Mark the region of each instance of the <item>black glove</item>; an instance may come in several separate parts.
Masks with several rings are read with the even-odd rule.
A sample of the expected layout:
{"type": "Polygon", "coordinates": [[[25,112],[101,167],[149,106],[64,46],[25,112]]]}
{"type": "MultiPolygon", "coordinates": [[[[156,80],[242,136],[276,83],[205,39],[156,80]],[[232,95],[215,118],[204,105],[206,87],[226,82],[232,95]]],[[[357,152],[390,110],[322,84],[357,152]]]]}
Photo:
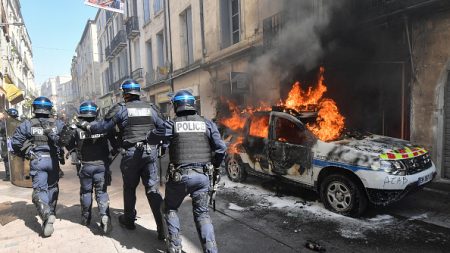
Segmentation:
{"type": "Polygon", "coordinates": [[[214,178],[216,184],[220,182],[221,176],[220,169],[218,168],[214,168],[213,174],[213,178],[214,178]]]}
{"type": "Polygon", "coordinates": [[[90,123],[86,121],[80,121],[82,122],[77,122],[76,126],[77,124],[77,128],[78,127],[86,131],[89,131],[90,127],[90,123]]]}
{"type": "Polygon", "coordinates": [[[43,131],[45,136],[46,134],[47,136],[53,133],[53,128],[47,127],[46,129],[45,127],[43,131]]]}
{"type": "Polygon", "coordinates": [[[119,152],[119,150],[115,148],[114,148],[110,150],[111,157],[112,155],[113,157],[117,155],[119,152]]]}
{"type": "Polygon", "coordinates": [[[105,184],[108,186],[110,186],[112,181],[112,173],[109,169],[105,171],[105,184]]]}

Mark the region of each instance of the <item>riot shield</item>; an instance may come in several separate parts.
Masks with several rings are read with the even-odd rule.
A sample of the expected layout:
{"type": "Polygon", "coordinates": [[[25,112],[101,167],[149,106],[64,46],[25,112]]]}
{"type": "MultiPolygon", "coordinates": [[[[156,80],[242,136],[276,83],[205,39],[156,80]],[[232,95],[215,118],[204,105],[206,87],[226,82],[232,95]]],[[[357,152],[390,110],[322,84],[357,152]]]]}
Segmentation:
{"type": "MultiPolygon", "coordinates": [[[[25,159],[15,155],[9,150],[8,155],[11,183],[17,186],[31,188],[32,186],[32,182],[30,174],[30,165],[29,161],[25,159]]],[[[8,117],[6,121],[6,134],[9,139],[15,132],[16,127],[22,122],[14,118],[8,117]]]]}

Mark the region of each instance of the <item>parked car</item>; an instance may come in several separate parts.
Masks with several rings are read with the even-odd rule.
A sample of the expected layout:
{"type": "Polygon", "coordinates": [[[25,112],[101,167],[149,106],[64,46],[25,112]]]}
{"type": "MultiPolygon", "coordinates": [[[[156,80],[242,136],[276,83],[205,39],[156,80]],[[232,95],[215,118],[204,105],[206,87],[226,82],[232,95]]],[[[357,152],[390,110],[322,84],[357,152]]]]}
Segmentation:
{"type": "Polygon", "coordinates": [[[353,217],[360,216],[366,209],[369,203],[377,205],[388,205],[403,198],[407,193],[432,181],[436,174],[436,169],[427,151],[423,148],[406,141],[389,137],[371,134],[358,136],[346,136],[335,141],[325,142],[320,140],[306,127],[306,123],[315,119],[312,113],[300,113],[280,108],[269,111],[257,112],[247,119],[244,129],[243,141],[238,148],[238,152],[227,157],[226,162],[226,171],[229,178],[235,182],[244,182],[248,174],[265,177],[269,176],[281,181],[292,183],[296,186],[309,188],[319,193],[320,198],[326,208],[334,212],[353,217]],[[261,124],[266,124],[266,133],[260,134],[261,124]]]}

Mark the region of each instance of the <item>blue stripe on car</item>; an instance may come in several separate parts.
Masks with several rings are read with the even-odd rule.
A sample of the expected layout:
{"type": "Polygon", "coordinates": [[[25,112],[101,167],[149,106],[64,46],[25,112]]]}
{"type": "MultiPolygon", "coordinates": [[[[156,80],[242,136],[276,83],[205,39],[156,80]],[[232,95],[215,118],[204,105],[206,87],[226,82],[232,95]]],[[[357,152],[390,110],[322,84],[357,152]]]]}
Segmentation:
{"type": "Polygon", "coordinates": [[[313,159],[313,165],[321,167],[324,167],[333,166],[347,169],[352,171],[355,172],[359,170],[373,170],[369,167],[365,167],[352,165],[343,163],[335,162],[331,162],[317,159],[313,159]]]}

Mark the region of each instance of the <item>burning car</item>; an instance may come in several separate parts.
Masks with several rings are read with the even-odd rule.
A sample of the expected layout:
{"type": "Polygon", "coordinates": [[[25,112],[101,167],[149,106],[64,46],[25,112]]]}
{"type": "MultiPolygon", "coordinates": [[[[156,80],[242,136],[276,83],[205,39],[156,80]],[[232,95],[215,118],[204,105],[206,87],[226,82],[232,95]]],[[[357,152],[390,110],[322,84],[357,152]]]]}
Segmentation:
{"type": "Polygon", "coordinates": [[[292,183],[301,187],[309,188],[319,193],[320,198],[326,208],[337,213],[349,216],[359,216],[364,212],[369,203],[380,205],[387,205],[401,199],[409,192],[431,181],[436,176],[436,169],[427,151],[423,148],[403,140],[373,134],[343,135],[344,118],[338,111],[333,100],[320,98],[325,91],[316,92],[322,87],[323,79],[319,79],[318,89],[302,92],[295,84],[286,101],[274,107],[262,107],[247,109],[245,113],[239,112],[233,104],[229,104],[232,112],[231,116],[220,121],[223,125],[238,133],[229,147],[229,154],[226,161],[226,171],[229,178],[236,182],[244,182],[248,174],[266,177],[268,176],[280,181],[292,183]],[[311,95],[319,96],[313,100],[311,95]]]}
{"type": "Polygon", "coordinates": [[[376,135],[371,135],[343,138],[336,141],[326,142],[319,140],[304,124],[310,119],[312,114],[295,113],[290,109],[288,114],[285,110],[276,109],[271,111],[258,111],[246,121],[244,128],[244,138],[237,148],[237,152],[229,156],[226,162],[226,171],[229,178],[236,182],[243,182],[248,174],[259,176],[273,176],[279,180],[293,183],[317,191],[326,208],[335,212],[350,216],[358,216],[366,209],[368,202],[379,205],[386,205],[399,200],[408,192],[431,181],[436,173],[436,169],[427,151],[420,147],[399,139],[376,135]],[[256,125],[266,124],[267,135],[252,131],[256,125]]]}

